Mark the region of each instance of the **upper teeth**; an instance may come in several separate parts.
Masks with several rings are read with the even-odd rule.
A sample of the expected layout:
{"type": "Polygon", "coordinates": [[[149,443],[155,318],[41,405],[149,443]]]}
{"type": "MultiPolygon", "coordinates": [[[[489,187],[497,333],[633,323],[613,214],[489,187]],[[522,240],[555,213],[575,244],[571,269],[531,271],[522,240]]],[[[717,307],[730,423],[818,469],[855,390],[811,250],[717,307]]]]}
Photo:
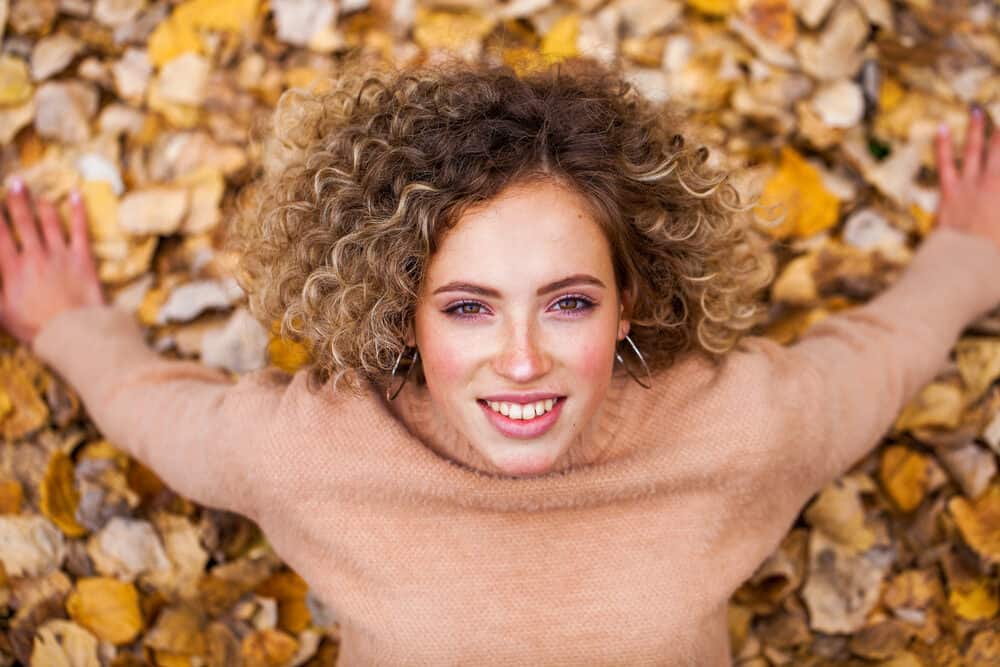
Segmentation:
{"type": "Polygon", "coordinates": [[[555,403],[555,399],[548,399],[543,401],[537,401],[533,403],[524,404],[492,401],[488,402],[490,408],[512,419],[531,419],[544,413],[551,410],[555,403]]]}

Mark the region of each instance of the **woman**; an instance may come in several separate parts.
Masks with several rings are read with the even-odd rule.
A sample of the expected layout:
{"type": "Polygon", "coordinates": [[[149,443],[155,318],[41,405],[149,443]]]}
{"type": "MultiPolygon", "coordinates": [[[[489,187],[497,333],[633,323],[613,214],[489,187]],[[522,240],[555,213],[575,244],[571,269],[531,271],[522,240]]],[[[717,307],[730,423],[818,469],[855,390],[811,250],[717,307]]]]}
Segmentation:
{"type": "Polygon", "coordinates": [[[964,324],[998,303],[1000,141],[995,133],[985,159],[982,116],[972,117],[961,176],[955,170],[946,133],[938,141],[942,194],[938,223],[899,282],[863,307],[828,317],[790,348],[744,333],[757,319],[755,295],[770,276],[729,188],[678,135],[677,117],[643,99],[613,71],[582,59],[522,77],[505,68],[466,65],[374,75],[367,83],[344,75],[329,93],[287,95],[277,113],[267,172],[240,223],[241,279],[255,314],[311,347],[313,364],[290,378],[271,369],[231,379],[196,363],[166,360],[147,349],[132,315],[103,304],[87,249],[83,208],[77,203],[68,245],[50,204],[39,202],[39,234],[22,188],[12,188],[7,204],[20,247],[0,225],[4,325],[77,387],[90,414],[107,438],[153,468],[173,489],[201,503],[240,512],[257,521],[277,551],[336,612],[341,625],[340,664],[728,664],[726,609],[729,596],[775,548],[809,497],[872,448],[907,400],[936,373],[964,324]]]}

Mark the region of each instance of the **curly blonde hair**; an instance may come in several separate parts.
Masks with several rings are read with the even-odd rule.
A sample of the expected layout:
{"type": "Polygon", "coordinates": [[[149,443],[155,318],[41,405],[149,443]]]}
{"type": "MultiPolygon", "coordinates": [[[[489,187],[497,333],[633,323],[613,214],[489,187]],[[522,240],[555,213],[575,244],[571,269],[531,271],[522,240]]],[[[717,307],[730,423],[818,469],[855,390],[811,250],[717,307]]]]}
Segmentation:
{"type": "Polygon", "coordinates": [[[261,173],[244,195],[229,239],[239,254],[237,273],[253,315],[270,328],[277,321],[282,336],[303,343],[311,353],[308,383],[313,390],[332,379],[335,389],[344,380],[357,391],[359,375],[384,387],[401,352],[425,271],[442,237],[470,207],[487,202],[514,184],[546,177],[570,185],[585,196],[610,242],[618,288],[635,287],[630,334],[653,371],[669,366],[678,354],[698,347],[717,360],[761,319],[762,304],[756,294],[773,279],[774,265],[747,217],[752,203],[744,204],[727,175],[707,167],[708,149],[683,140],[686,129],[678,110],[643,97],[623,75],[621,66],[578,57],[519,74],[509,66],[448,59],[432,64],[345,67],[325,88],[290,89],[282,95],[262,143],[261,173]]]}

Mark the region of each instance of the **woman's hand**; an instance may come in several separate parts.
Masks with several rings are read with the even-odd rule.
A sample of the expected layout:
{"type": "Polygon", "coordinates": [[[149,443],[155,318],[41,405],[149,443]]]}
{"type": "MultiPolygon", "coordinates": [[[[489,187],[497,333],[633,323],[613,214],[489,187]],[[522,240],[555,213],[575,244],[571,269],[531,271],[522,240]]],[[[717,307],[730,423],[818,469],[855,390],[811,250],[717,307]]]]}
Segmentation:
{"type": "Polygon", "coordinates": [[[950,227],[989,238],[1000,247],[1000,131],[994,130],[988,146],[984,152],[984,131],[985,119],[982,109],[974,108],[968,126],[963,154],[961,173],[956,169],[953,156],[951,135],[944,124],[938,133],[936,147],[941,197],[938,209],[938,222],[941,227],[950,227]]]}
{"type": "Polygon", "coordinates": [[[7,217],[0,211],[0,326],[24,344],[30,345],[34,337],[47,321],[66,309],[105,303],[89,244],[85,206],[77,193],[70,197],[71,220],[69,241],[65,239],[59,215],[53,203],[39,197],[35,202],[38,225],[26,187],[20,179],[12,179],[6,200],[7,217]]]}

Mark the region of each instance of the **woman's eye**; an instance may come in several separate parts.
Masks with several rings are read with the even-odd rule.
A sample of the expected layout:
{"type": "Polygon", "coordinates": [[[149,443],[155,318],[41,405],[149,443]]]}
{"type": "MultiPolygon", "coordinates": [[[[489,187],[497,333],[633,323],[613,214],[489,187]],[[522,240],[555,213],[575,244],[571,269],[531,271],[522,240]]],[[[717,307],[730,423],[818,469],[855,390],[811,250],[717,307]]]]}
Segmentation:
{"type": "Polygon", "coordinates": [[[453,316],[462,317],[469,317],[478,315],[482,313],[483,305],[475,302],[463,302],[446,309],[445,312],[453,316]]]}
{"type": "Polygon", "coordinates": [[[461,314],[471,315],[480,314],[482,306],[476,303],[462,303],[464,304],[459,304],[458,309],[461,314]]]}
{"type": "Polygon", "coordinates": [[[586,310],[592,307],[593,303],[587,299],[580,297],[565,297],[557,302],[557,310],[572,312],[577,312],[586,310]],[[569,308],[562,304],[570,304],[569,308]]]}

